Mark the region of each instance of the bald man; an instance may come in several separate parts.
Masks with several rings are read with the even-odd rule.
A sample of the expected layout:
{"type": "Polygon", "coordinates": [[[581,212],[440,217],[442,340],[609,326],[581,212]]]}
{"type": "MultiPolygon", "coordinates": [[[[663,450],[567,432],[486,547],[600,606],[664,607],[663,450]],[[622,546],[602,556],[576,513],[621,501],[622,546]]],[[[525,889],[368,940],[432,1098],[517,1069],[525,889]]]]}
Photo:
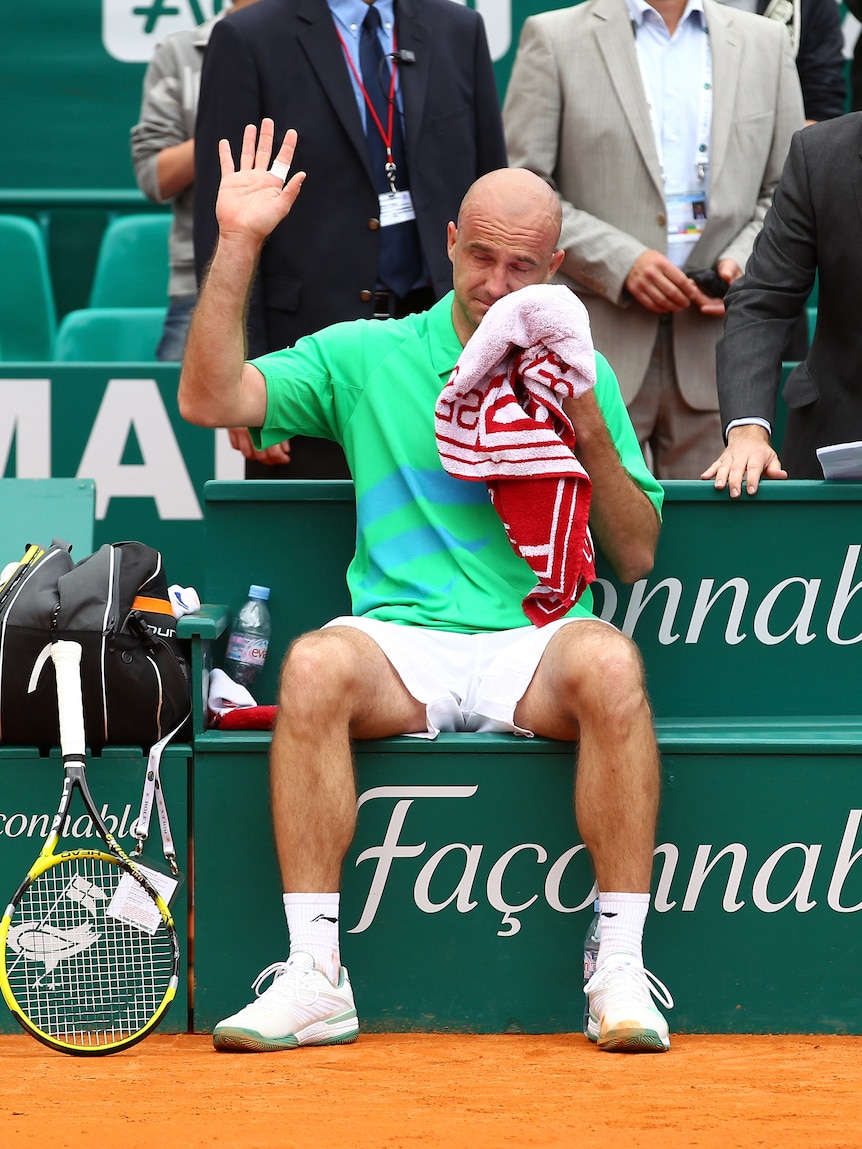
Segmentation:
{"type": "MultiPolygon", "coordinates": [[[[253,1002],[214,1028],[217,1049],[266,1051],[354,1041],[359,1028],[350,982],[340,959],[338,918],[341,867],[355,830],[356,798],[350,741],[404,734],[434,736],[440,731],[498,731],[579,741],[575,788],[576,822],[593,861],[603,916],[597,971],[589,983],[589,1038],[608,1051],[660,1052],[670,1047],[666,1021],[653,1004],[640,944],[648,906],[659,787],[658,753],[638,653],[629,638],[592,616],[589,590],[563,617],[540,627],[526,624],[522,603],[537,580],[513,547],[482,483],[463,482],[444,471],[435,441],[435,404],[464,348],[496,301],[522,288],[547,283],[561,263],[559,201],[542,179],[524,170],[503,169],[485,175],[471,187],[446,235],[455,289],[426,312],[406,318],[336,325],[250,363],[244,361],[244,304],[262,244],[299,196],[305,173],[288,174],[297,136],[288,131],[272,164],[273,124],[264,119],[259,132],[247,127],[237,171],[226,141],[220,147],[219,241],[194,317],[178,390],[182,416],[204,426],[246,425],[261,448],[297,433],[333,439],[344,447],[362,509],[356,553],[347,576],[354,612],[296,640],[285,658],[270,762],[274,826],[289,938],[288,959],[267,968],[275,977],[253,1002]]],[[[650,571],[659,531],[662,490],[646,467],[611,368],[595,354],[596,387],[562,403],[576,434],[578,458],[593,482],[589,524],[594,538],[620,578],[631,583],[650,571]]],[[[572,978],[580,978],[579,954],[571,953],[572,978]]]]}

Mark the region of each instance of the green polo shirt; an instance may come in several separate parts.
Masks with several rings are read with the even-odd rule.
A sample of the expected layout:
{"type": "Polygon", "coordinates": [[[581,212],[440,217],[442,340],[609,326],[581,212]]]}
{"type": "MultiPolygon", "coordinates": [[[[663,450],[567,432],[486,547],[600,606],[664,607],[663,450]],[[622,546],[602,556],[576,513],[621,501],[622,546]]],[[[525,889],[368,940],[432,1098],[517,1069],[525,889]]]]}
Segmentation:
{"type": "MultiPolygon", "coordinates": [[[[507,629],[528,625],[521,603],[537,582],[529,566],[513,549],[489,499],[486,483],[456,479],[444,471],[436,447],[434,416],[436,402],[462,350],[451,319],[452,293],[426,312],[396,321],[358,321],[335,325],[300,340],[291,348],[253,360],[266,379],[268,400],[265,426],[251,432],[257,446],[266,447],[298,434],[328,438],[342,445],[354,479],[357,509],[357,546],[346,576],[355,615],[461,632],[507,629]]],[[[596,397],[625,468],[660,513],[664,491],[646,467],[614,375],[607,361],[597,352],[596,397]]],[[[592,613],[592,596],[588,588],[570,613],[573,617],[592,613]]]]}

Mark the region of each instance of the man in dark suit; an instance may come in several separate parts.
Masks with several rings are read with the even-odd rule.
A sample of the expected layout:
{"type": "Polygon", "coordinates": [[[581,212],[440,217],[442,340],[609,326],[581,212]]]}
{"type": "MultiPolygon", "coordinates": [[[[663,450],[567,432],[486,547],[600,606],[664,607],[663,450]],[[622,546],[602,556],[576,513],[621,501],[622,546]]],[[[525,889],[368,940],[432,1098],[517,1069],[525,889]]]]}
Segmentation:
{"type": "MultiPolygon", "coordinates": [[[[217,235],[215,204],[219,180],[218,140],[226,137],[237,152],[245,126],[271,116],[280,135],[290,126],[300,134],[295,166],[313,173],[313,180],[296,211],[276,229],[264,248],[248,309],[249,354],[253,356],[292,345],[299,337],[334,322],[420,311],[452,289],[451,270],[445,243],[447,223],[456,218],[462,196],[478,176],[507,164],[498,96],[482,20],[477,13],[450,0],[388,0],[373,5],[380,13],[378,37],[388,58],[378,67],[386,98],[394,87],[394,131],[402,130],[405,151],[400,161],[394,143],[397,192],[409,191],[404,223],[397,224],[403,240],[419,252],[410,285],[393,286],[381,261],[383,242],[391,237],[384,199],[388,188],[372,147],[390,132],[385,108],[376,120],[369,112],[365,92],[374,97],[361,61],[362,27],[372,0],[261,0],[215,27],[204,61],[196,134],[195,257],[199,281],[210,261],[217,235]]],[[[319,440],[293,440],[286,450],[291,462],[277,477],[337,477],[348,473],[339,447],[319,440]]],[[[270,448],[267,462],[280,461],[270,448]]]]}
{"type": "MultiPolygon", "coordinates": [[[[846,85],[840,7],[834,0],[756,0],[756,12],[785,24],[791,39],[804,102],[806,122],[810,124],[842,115],[846,109],[846,85]]],[[[745,8],[750,0],[722,0],[726,3],[745,8]]]]}
{"type": "Polygon", "coordinates": [[[823,478],[815,452],[819,446],[862,439],[862,326],[859,321],[858,295],[862,256],[862,113],[854,113],[808,127],[795,134],[778,187],[743,275],[728,291],[725,333],[717,347],[717,377],[721,414],[728,445],[702,477],[738,497],[745,478],[748,493],[755,493],[761,478],[823,478]],[[808,355],[791,373],[782,392],[789,409],[783,446],[784,468],[770,442],[781,372],[781,355],[787,333],[810,295],[817,272],[819,276],[817,325],[808,355]]]}

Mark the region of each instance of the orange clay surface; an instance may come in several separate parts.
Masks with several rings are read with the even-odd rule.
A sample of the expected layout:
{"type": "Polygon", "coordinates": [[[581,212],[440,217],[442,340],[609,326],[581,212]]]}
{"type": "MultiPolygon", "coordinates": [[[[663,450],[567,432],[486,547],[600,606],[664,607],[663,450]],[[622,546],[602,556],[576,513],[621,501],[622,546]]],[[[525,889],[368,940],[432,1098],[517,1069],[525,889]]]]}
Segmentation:
{"type": "Polygon", "coordinates": [[[45,1048],[26,1035],[0,1035],[0,1146],[16,1149],[117,1145],[125,1149],[195,1147],[394,1149],[433,1146],[460,1149],[561,1146],[590,1149],[702,1147],[706,1149],[809,1149],[862,1146],[862,1037],[676,1036],[666,1055],[604,1055],[577,1036],[363,1035],[355,1045],[256,1055],[215,1053],[208,1036],[155,1035],[128,1051],[97,1058],[70,1057],[45,1048]]]}

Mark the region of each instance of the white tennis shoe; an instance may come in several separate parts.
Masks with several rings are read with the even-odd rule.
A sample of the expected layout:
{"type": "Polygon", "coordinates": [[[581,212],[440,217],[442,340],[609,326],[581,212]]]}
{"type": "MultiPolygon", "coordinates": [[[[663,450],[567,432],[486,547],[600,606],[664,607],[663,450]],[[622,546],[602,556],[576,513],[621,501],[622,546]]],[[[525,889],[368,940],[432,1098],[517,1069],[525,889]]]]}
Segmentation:
{"type": "Polygon", "coordinates": [[[673,1008],[673,1001],[667,988],[639,962],[629,954],[617,953],[607,956],[583,989],[589,999],[589,1018],[587,1035],[601,1050],[611,1052],[646,1053],[663,1052],[670,1048],[668,1024],[652,1001],[653,994],[667,1008],[673,1008]]]}
{"type": "Polygon", "coordinates": [[[212,1034],[215,1049],[243,1052],[261,1052],[287,1050],[306,1045],[327,1045],[351,1043],[358,1037],[359,1025],[352,990],[346,969],[341,967],[338,983],[334,986],[323,973],[315,968],[312,956],[301,950],[291,955],[286,962],[277,962],[265,968],[252,984],[257,998],[240,1011],[217,1024],[212,1034]],[[265,990],[260,989],[271,975],[273,980],[265,990]]]}

